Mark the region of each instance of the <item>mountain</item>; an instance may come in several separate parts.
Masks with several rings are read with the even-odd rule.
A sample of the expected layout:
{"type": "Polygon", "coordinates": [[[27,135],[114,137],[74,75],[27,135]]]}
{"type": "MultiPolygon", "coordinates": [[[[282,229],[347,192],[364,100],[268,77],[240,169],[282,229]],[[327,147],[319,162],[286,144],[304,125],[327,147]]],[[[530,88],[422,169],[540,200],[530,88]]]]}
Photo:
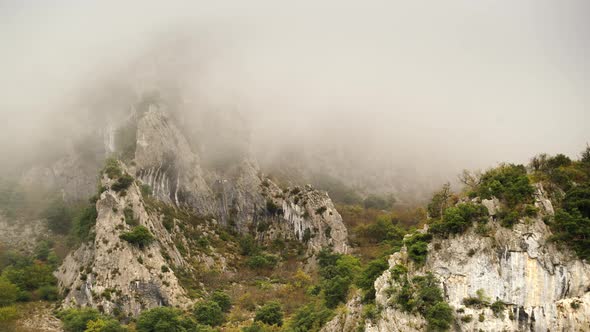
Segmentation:
{"type": "MultiPolygon", "coordinates": [[[[428,205],[411,211],[392,208],[390,200],[382,204],[333,203],[329,193],[304,183],[295,184],[296,176],[266,175],[249,149],[241,130],[220,136],[240,141],[226,150],[215,150],[215,131],[203,123],[193,128],[173,108],[155,99],[135,104],[128,113],[89,133],[84,145],[75,145],[63,156],[30,167],[19,179],[0,182],[0,320],[9,330],[68,331],[306,331],[581,331],[590,329],[590,250],[590,148],[577,161],[564,156],[537,155],[528,166],[504,164],[480,174],[468,174],[464,190],[454,194],[448,185],[434,193],[428,205]]],[[[215,114],[207,114],[202,121],[213,121],[215,114]]]]}

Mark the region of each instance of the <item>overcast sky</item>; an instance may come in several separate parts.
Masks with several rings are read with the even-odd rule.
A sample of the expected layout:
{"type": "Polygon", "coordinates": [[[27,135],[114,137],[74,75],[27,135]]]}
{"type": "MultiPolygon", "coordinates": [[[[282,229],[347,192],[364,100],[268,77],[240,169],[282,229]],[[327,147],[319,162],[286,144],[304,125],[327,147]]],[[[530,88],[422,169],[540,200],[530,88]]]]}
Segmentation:
{"type": "MultiPolygon", "coordinates": [[[[0,0],[0,113],[6,121],[0,122],[0,137],[8,146],[45,126],[48,117],[60,121],[58,111],[84,87],[122,70],[159,51],[157,47],[182,36],[193,43],[192,53],[178,54],[186,98],[206,106],[234,108],[248,115],[257,141],[318,141],[373,153],[386,160],[403,160],[404,167],[427,163],[450,170],[488,166],[500,161],[525,161],[538,152],[577,154],[590,139],[590,1],[545,1],[541,0],[381,1],[56,1],[0,0]]],[[[162,49],[169,57],[175,53],[162,49]]]]}

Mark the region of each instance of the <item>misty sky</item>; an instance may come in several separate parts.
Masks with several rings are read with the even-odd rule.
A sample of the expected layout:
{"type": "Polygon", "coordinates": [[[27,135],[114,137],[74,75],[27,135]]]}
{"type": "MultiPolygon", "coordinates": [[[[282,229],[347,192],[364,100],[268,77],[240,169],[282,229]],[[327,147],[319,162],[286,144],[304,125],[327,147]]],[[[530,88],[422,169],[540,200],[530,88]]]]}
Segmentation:
{"type": "Polygon", "coordinates": [[[334,145],[371,162],[394,162],[405,167],[428,164],[429,171],[444,166],[453,172],[460,169],[486,167],[502,160],[523,162],[538,152],[563,152],[575,157],[590,139],[590,1],[566,1],[514,0],[412,1],[62,1],[0,1],[0,116],[0,139],[7,145],[34,137],[49,121],[61,121],[60,114],[84,86],[85,90],[104,79],[131,81],[141,87],[141,74],[131,77],[116,76],[141,62],[157,62],[159,52],[175,63],[165,75],[179,76],[185,99],[202,107],[235,109],[247,115],[257,144],[275,142],[334,145]]]}

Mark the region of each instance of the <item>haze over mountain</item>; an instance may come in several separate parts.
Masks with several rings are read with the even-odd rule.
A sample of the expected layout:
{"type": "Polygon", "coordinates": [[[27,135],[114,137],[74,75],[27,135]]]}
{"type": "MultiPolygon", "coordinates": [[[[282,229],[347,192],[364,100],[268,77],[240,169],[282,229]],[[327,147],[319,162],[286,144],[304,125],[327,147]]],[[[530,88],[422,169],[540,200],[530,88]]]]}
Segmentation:
{"type": "MultiPolygon", "coordinates": [[[[184,105],[185,118],[200,120],[195,114],[210,112],[233,112],[237,129],[230,120],[213,133],[243,131],[263,166],[291,164],[331,174],[366,191],[395,192],[413,189],[421,197],[466,168],[487,168],[501,161],[525,162],[532,154],[562,152],[574,157],[589,139],[590,121],[588,86],[590,67],[590,31],[585,13],[590,9],[587,2],[526,1],[517,3],[505,1],[454,1],[442,3],[374,1],[362,4],[349,1],[304,1],[291,4],[273,1],[232,2],[172,1],[161,4],[140,1],[87,3],[64,1],[45,3],[3,1],[0,7],[2,50],[0,57],[0,110],[3,120],[0,140],[6,167],[32,156],[63,150],[66,141],[82,136],[92,127],[105,122],[105,114],[124,111],[147,90],[158,90],[171,102],[184,105]]],[[[233,139],[209,141],[222,145],[233,139]]]]}

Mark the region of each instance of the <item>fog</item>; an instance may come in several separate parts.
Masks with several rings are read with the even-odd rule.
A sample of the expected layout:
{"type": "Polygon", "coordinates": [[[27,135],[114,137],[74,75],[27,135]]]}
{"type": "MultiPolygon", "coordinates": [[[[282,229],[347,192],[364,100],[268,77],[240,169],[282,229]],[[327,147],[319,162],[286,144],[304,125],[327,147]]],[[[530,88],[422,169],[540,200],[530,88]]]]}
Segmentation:
{"type": "Polygon", "coordinates": [[[502,161],[523,163],[536,153],[565,153],[575,158],[590,140],[590,19],[589,1],[492,0],[470,1],[176,1],[157,2],[141,1],[0,1],[0,146],[6,168],[36,156],[57,153],[68,143],[103,125],[107,116],[122,114],[147,91],[158,90],[182,112],[187,130],[209,127],[210,143],[245,144],[264,166],[279,168],[302,167],[344,178],[348,183],[369,190],[390,191],[428,191],[465,169],[486,168],[502,161]],[[227,122],[219,129],[202,122],[202,113],[220,113],[227,122]],[[240,139],[245,131],[249,139],[240,139]]]}

